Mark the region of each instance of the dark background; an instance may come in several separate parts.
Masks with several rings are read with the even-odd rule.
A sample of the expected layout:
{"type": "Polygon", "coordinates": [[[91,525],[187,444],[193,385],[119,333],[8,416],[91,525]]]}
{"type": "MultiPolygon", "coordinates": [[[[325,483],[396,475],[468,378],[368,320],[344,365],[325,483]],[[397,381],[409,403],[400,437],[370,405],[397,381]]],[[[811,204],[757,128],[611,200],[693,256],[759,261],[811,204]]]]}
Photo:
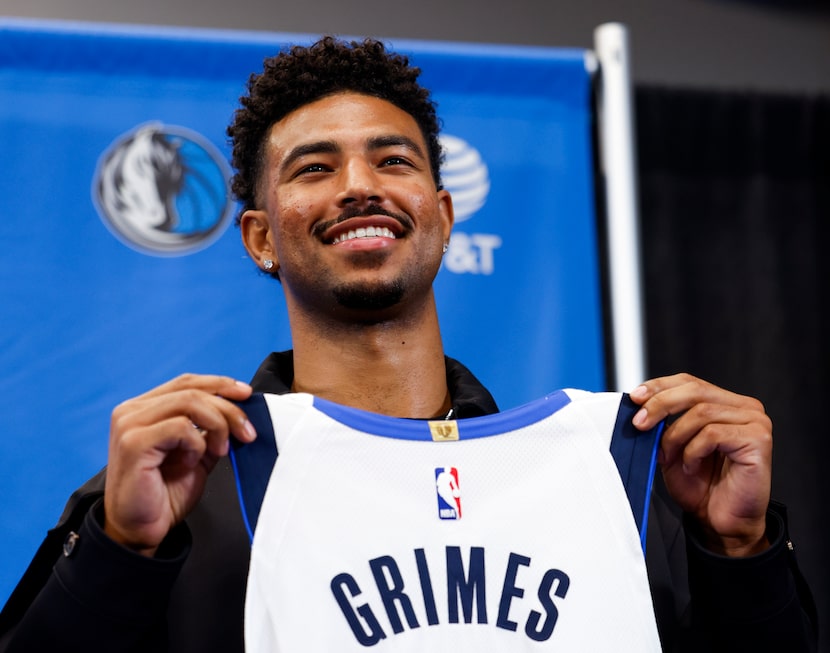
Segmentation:
{"type": "Polygon", "coordinates": [[[744,394],[760,397],[774,421],[774,496],[788,504],[797,554],[814,590],[822,617],[823,652],[830,649],[830,573],[824,560],[830,493],[830,433],[826,421],[828,385],[828,223],[830,219],[830,2],[817,0],[601,0],[586,2],[555,0],[421,0],[415,3],[384,3],[368,0],[297,2],[147,0],[131,3],[108,0],[2,0],[0,14],[11,16],[292,32],[379,36],[391,41],[400,38],[590,47],[596,25],[616,20],[629,26],[635,88],[649,375],[687,371],[744,394]]]}
{"type": "Polygon", "coordinates": [[[823,650],[828,650],[830,576],[826,559],[830,492],[830,433],[826,417],[830,355],[828,314],[830,286],[828,223],[830,219],[830,96],[796,96],[639,86],[636,91],[642,233],[649,375],[662,375],[684,370],[733,390],[762,399],[774,425],[773,496],[789,505],[793,540],[801,565],[808,575],[822,614],[823,650]]]}

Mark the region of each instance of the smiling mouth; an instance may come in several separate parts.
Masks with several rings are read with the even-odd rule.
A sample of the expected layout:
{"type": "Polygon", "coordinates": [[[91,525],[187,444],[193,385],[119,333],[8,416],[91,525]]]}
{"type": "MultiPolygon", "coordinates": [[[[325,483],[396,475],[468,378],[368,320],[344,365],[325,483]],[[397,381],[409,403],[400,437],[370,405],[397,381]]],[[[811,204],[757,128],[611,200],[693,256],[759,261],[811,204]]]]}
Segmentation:
{"type": "Polygon", "coordinates": [[[314,226],[313,234],[325,244],[341,244],[346,242],[372,238],[394,240],[404,238],[414,227],[413,221],[407,214],[393,212],[375,203],[364,206],[349,205],[345,207],[336,219],[329,221],[322,221],[314,226]]]}
{"type": "Polygon", "coordinates": [[[351,240],[366,238],[383,238],[396,239],[396,235],[388,227],[382,226],[369,226],[367,227],[360,227],[339,235],[334,238],[330,243],[334,245],[351,240]]]}

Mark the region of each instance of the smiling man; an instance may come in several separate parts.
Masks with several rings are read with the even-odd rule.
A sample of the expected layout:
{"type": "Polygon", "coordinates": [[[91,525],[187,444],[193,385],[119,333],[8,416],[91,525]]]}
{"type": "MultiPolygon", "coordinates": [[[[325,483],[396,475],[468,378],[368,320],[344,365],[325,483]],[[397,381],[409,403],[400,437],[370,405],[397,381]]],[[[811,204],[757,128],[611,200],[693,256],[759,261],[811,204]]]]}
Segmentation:
{"type": "MultiPolygon", "coordinates": [[[[240,403],[254,391],[274,394],[307,393],[351,409],[420,420],[485,416],[499,411],[489,393],[463,365],[444,355],[432,286],[454,223],[451,196],[441,188],[437,118],[428,92],[417,84],[418,70],[377,42],[345,43],[327,37],[309,47],[296,47],[266,61],[263,73],[252,77],[228,133],[234,141],[234,190],[242,205],[238,226],[252,261],[282,282],[292,333],[293,351],[270,354],[249,385],[221,376],[183,375],[115,408],[112,419],[108,468],[73,495],[57,528],[51,532],[2,614],[2,650],[243,651],[243,614],[250,549],[227,456],[232,436],[245,445],[258,437],[240,403]]],[[[627,425],[646,432],[671,416],[659,451],[663,477],[649,524],[647,562],[662,646],[671,651],[764,650],[775,643],[779,650],[799,651],[813,648],[810,599],[791,555],[783,512],[770,504],[771,424],[760,403],[684,374],[647,381],[630,394],[638,409],[627,425]]],[[[551,576],[543,602],[564,595],[564,574],[551,576]]],[[[508,607],[522,592],[514,578],[503,585],[508,607]]],[[[403,588],[389,586],[386,599],[403,602],[403,588]]],[[[318,606],[300,591],[295,598],[313,612],[318,606]]],[[[525,557],[511,557],[514,577],[525,557]]],[[[513,626],[506,610],[499,623],[513,626]]],[[[459,547],[447,545],[448,557],[459,547]]]]}
{"type": "Polygon", "coordinates": [[[269,130],[265,148],[266,180],[256,209],[247,209],[241,217],[242,236],[251,257],[282,280],[294,345],[294,388],[359,408],[396,416],[433,417],[446,414],[451,407],[432,285],[452,228],[452,206],[448,191],[437,189],[424,137],[413,117],[384,99],[342,91],[310,103],[286,116],[269,130]],[[345,343],[361,343],[353,354],[345,343]],[[344,364],[331,366],[333,357],[344,364]]]}

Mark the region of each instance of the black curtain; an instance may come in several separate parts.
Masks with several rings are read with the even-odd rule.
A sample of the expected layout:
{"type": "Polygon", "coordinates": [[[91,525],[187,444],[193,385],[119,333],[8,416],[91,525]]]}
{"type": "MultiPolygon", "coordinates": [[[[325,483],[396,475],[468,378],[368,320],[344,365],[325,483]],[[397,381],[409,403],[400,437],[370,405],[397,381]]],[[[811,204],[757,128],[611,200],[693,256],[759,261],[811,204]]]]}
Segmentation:
{"type": "Polygon", "coordinates": [[[735,391],[762,399],[774,425],[773,496],[788,505],[793,540],[801,566],[810,580],[822,619],[822,650],[830,651],[830,544],[827,536],[830,517],[830,324],[828,320],[830,277],[828,226],[830,222],[830,97],[797,97],[638,86],[635,92],[649,376],[686,371],[735,391]]]}

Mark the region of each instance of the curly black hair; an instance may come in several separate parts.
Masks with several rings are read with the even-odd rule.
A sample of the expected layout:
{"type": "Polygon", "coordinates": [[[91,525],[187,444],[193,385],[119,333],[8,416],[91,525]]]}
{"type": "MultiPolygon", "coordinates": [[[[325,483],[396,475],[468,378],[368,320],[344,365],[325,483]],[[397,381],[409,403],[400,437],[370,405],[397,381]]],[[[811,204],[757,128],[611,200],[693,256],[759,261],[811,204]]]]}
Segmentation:
{"type": "Polygon", "coordinates": [[[250,75],[247,87],[249,93],[240,98],[240,104],[227,131],[233,145],[232,164],[237,171],[232,180],[232,191],[242,204],[241,211],[255,208],[257,184],[261,176],[266,136],[272,125],[293,111],[309,103],[338,92],[351,91],[386,100],[411,115],[419,126],[427,145],[432,173],[437,187],[441,188],[440,171],[442,152],[438,137],[439,127],[435,104],[430,98],[430,92],[416,82],[421,68],[411,66],[406,56],[388,51],[383,43],[374,39],[346,42],[331,36],[326,36],[309,46],[295,46],[265,60],[263,73],[250,75]]]}

